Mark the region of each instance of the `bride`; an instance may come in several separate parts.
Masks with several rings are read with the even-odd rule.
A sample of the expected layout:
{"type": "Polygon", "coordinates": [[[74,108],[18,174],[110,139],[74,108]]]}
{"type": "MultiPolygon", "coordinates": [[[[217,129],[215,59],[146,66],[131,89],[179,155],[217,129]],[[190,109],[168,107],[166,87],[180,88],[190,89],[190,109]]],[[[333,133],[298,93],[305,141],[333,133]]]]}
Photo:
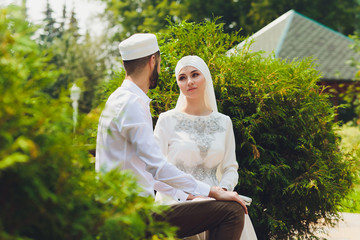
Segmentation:
{"type": "MultiPolygon", "coordinates": [[[[230,117],[218,112],[216,102],[211,75],[207,65],[199,56],[186,56],[179,61],[175,69],[176,80],[180,90],[180,94],[175,109],[170,110],[160,115],[154,131],[155,137],[168,161],[176,165],[179,169],[212,186],[217,186],[225,191],[232,191],[238,182],[238,165],[235,154],[235,142],[232,123],[230,117]]],[[[161,182],[155,183],[156,197],[156,201],[165,204],[169,204],[189,200],[212,200],[214,199],[196,197],[171,187],[161,182]]],[[[256,240],[257,238],[249,216],[245,214],[245,222],[243,231],[240,240],[256,240]]],[[[185,239],[209,239],[209,233],[207,231],[185,239]]]]}

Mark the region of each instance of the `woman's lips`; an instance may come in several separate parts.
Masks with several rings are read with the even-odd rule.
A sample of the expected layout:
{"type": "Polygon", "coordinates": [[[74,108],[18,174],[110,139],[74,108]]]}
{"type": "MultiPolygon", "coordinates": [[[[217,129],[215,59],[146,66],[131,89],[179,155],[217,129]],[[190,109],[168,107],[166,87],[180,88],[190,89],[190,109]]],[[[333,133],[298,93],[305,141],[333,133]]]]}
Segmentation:
{"type": "Polygon", "coordinates": [[[190,88],[186,91],[190,92],[196,89],[197,88],[190,88]]]}

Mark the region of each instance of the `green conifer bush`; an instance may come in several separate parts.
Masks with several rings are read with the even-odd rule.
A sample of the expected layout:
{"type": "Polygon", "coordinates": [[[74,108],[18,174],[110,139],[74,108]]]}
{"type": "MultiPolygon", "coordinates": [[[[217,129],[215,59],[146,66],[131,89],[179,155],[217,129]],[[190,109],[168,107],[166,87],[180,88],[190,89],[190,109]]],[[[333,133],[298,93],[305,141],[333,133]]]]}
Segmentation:
{"type": "Polygon", "coordinates": [[[59,73],[54,66],[47,64],[52,54],[42,52],[33,39],[35,29],[24,18],[23,12],[17,7],[0,8],[0,206],[0,239],[14,240],[29,239],[43,240],[110,239],[173,239],[174,228],[160,222],[155,222],[151,217],[151,211],[161,212],[163,208],[154,205],[152,198],[139,196],[140,189],[131,173],[114,171],[104,175],[95,173],[93,157],[88,153],[86,136],[72,134],[72,111],[68,93],[64,93],[57,99],[52,99],[44,90],[56,80],[59,73]]]}
{"type": "Polygon", "coordinates": [[[239,193],[253,198],[253,204],[248,208],[259,239],[297,239],[314,237],[317,229],[323,225],[331,225],[339,219],[338,210],[343,200],[352,187],[356,172],[353,158],[345,159],[338,148],[339,138],[335,131],[337,126],[334,120],[335,112],[328,97],[317,84],[321,74],[315,70],[311,59],[288,61],[278,59],[273,56],[265,57],[258,53],[249,52],[247,45],[231,54],[227,52],[244,39],[239,32],[225,35],[221,24],[211,21],[197,24],[184,22],[170,26],[170,33],[158,36],[162,60],[161,65],[162,69],[159,87],[151,93],[154,121],[157,115],[175,106],[178,93],[174,72],[177,61],[185,55],[199,55],[208,65],[212,74],[219,111],[230,116],[233,123],[236,141],[236,152],[240,178],[236,189],[239,193]]]}

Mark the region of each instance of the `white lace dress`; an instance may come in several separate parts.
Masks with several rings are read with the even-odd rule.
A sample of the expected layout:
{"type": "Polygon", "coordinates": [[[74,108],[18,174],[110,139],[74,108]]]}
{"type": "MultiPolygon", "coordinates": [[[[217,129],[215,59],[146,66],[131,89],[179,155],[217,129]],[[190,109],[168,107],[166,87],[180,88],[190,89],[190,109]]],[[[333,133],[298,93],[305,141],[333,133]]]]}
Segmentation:
{"type": "MultiPolygon", "coordinates": [[[[213,112],[209,115],[205,116],[200,116],[190,115],[173,109],[164,113],[160,114],[154,132],[156,138],[164,154],[170,162],[185,172],[190,174],[199,180],[213,186],[218,186],[226,189],[232,191],[238,182],[238,175],[237,171],[238,167],[235,154],[235,141],[231,119],[227,116],[218,112],[213,112]]],[[[180,196],[177,192],[181,192],[181,190],[174,189],[163,183],[157,182],[154,188],[158,191],[156,195],[156,201],[166,204],[176,203],[180,200],[173,196],[180,196]]],[[[257,239],[250,219],[246,214],[244,230],[242,236],[250,236],[245,238],[241,237],[242,240],[250,240],[257,239]]],[[[200,234],[188,239],[206,239],[205,234],[200,234]]]]}

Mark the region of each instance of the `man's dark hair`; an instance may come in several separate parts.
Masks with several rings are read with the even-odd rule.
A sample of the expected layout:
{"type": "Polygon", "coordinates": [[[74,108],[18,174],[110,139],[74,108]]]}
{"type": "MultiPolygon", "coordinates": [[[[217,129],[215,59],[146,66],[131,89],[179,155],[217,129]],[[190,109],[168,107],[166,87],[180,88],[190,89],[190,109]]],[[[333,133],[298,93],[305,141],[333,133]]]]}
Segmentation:
{"type": "Polygon", "coordinates": [[[124,67],[128,75],[130,75],[137,71],[140,71],[145,67],[149,60],[152,55],[155,55],[155,59],[159,59],[160,55],[160,52],[158,51],[148,56],[137,59],[124,61],[123,62],[124,67]]]}

